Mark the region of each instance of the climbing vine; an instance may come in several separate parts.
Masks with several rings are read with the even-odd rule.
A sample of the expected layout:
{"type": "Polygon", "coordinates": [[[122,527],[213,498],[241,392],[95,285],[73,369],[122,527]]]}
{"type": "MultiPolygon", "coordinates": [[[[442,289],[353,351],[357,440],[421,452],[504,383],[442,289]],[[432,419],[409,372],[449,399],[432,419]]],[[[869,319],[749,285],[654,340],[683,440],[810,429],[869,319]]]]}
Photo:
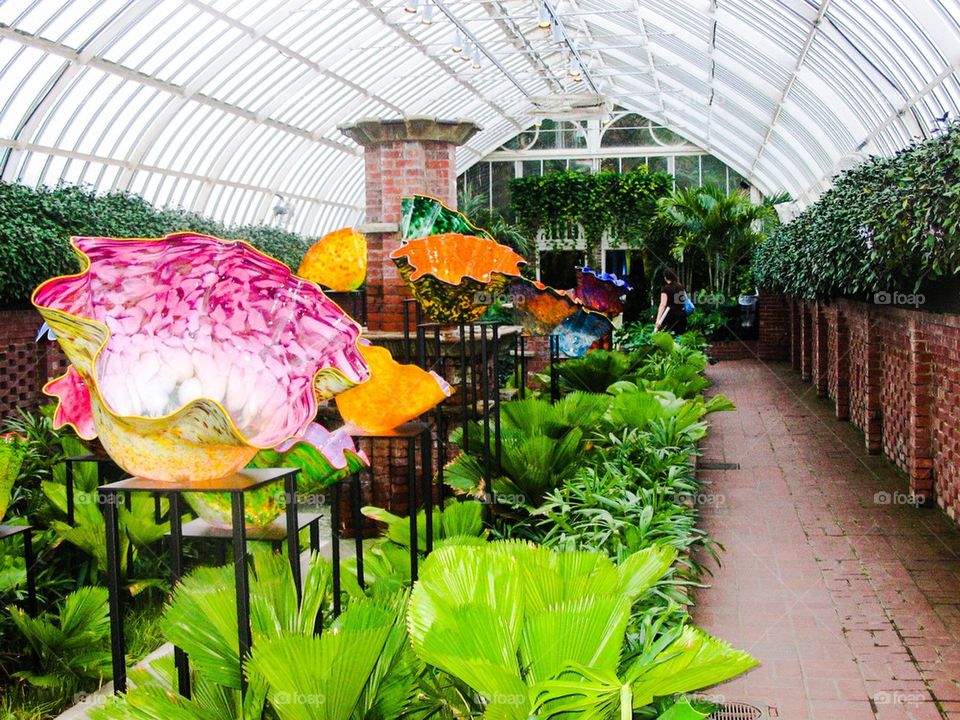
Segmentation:
{"type": "Polygon", "coordinates": [[[622,174],[608,171],[592,174],[570,171],[514,179],[511,183],[512,210],[517,223],[525,234],[535,238],[541,230],[551,239],[576,239],[582,230],[589,254],[599,245],[604,234],[608,233],[614,239],[630,246],[637,246],[656,216],[658,199],[668,194],[673,186],[673,177],[664,173],[650,173],[644,165],[630,172],[622,174]]]}

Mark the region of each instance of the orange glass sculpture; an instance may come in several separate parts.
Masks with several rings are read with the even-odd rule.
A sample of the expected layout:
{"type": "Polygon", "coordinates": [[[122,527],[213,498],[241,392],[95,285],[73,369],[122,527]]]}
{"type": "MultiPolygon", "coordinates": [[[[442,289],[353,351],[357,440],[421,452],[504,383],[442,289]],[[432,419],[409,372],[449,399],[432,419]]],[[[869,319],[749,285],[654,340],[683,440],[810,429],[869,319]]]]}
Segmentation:
{"type": "Polygon", "coordinates": [[[365,236],[350,228],[342,228],[326,235],[319,240],[309,249],[298,268],[297,275],[320,285],[333,291],[343,292],[356,290],[362,285],[366,277],[367,267],[367,248],[365,236]]]}
{"type": "Polygon", "coordinates": [[[511,278],[520,277],[520,265],[526,261],[510,248],[488,238],[451,233],[446,233],[412,240],[393,251],[390,256],[397,265],[401,275],[410,287],[425,312],[439,322],[474,322],[486,312],[490,299],[500,294],[511,278]]]}
{"type": "Polygon", "coordinates": [[[539,336],[550,335],[560,324],[580,310],[581,303],[565,292],[531,280],[519,279],[511,282],[507,288],[507,294],[512,300],[515,321],[522,326],[528,335],[539,336]]]}
{"type": "Polygon", "coordinates": [[[435,372],[427,372],[414,365],[406,365],[396,362],[386,348],[358,344],[358,349],[371,370],[370,380],[336,396],[336,404],[343,419],[351,426],[372,433],[390,430],[430,410],[452,394],[452,387],[435,372]]]}

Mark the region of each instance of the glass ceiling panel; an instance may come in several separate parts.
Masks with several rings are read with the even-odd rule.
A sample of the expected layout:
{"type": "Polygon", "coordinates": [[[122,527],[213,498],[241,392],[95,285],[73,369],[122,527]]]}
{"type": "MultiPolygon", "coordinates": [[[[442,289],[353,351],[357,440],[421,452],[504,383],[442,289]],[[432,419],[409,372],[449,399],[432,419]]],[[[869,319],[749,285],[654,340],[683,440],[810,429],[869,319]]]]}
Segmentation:
{"type": "Polygon", "coordinates": [[[891,152],[934,129],[938,118],[960,106],[960,0],[722,0],[548,0],[561,23],[554,32],[538,30],[531,0],[443,0],[428,27],[397,0],[172,0],[154,3],[131,0],[8,0],[0,3],[0,178],[53,185],[61,179],[142,192],[160,204],[182,205],[214,213],[223,220],[273,222],[271,197],[281,191],[296,209],[288,225],[312,234],[324,222],[359,219],[364,201],[362,154],[335,126],[362,116],[412,114],[469,117],[486,128],[457,153],[461,171],[544,114],[529,97],[591,91],[653,118],[703,146],[764,191],[787,189],[806,203],[822,189],[842,158],[852,153],[891,152]],[[458,27],[479,42],[480,69],[449,50],[458,27]],[[582,61],[583,83],[568,75],[573,50],[582,61]]]}

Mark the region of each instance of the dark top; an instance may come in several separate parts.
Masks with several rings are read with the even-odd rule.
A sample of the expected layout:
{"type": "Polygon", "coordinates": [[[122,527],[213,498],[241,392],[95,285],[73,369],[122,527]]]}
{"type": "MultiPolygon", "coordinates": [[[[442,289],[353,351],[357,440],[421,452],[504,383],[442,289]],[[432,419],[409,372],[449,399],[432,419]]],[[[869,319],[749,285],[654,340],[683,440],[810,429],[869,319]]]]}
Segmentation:
{"type": "Polygon", "coordinates": [[[686,333],[687,325],[687,318],[685,308],[686,293],[684,288],[679,282],[669,282],[661,287],[661,293],[667,294],[667,314],[662,329],[671,331],[678,334],[686,333]]]}

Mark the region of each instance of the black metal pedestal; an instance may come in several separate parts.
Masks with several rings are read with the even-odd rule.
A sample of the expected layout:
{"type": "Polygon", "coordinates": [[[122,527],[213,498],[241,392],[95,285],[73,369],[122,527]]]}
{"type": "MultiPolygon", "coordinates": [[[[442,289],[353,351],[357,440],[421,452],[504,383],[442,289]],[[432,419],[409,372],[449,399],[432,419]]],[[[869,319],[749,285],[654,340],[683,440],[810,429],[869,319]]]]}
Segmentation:
{"type": "MultiPolygon", "coordinates": [[[[411,578],[416,581],[418,568],[417,497],[418,481],[423,501],[425,516],[425,552],[430,553],[433,543],[433,527],[432,523],[433,507],[432,438],[429,424],[411,421],[388,431],[373,433],[350,427],[346,428],[353,439],[359,442],[364,439],[372,441],[369,453],[370,465],[366,470],[373,479],[375,468],[374,450],[372,443],[378,440],[404,443],[406,450],[408,497],[408,508],[410,520],[410,546],[411,578]],[[420,448],[420,478],[417,477],[417,446],[419,442],[420,448]]],[[[334,612],[337,616],[340,611],[341,578],[340,573],[340,504],[342,485],[349,484],[352,525],[355,533],[355,548],[357,564],[357,578],[361,587],[365,587],[363,568],[363,515],[361,511],[361,495],[360,476],[359,472],[331,487],[331,550],[333,577],[334,612]]]]}
{"type": "Polygon", "coordinates": [[[27,612],[32,616],[37,615],[36,578],[36,559],[34,553],[32,541],[33,537],[33,527],[28,525],[0,525],[0,540],[19,535],[23,535],[24,547],[24,556],[27,584],[27,612]]]}
{"type": "MultiPolygon", "coordinates": [[[[238,648],[241,665],[250,651],[252,640],[251,634],[247,540],[244,507],[244,494],[274,482],[284,481],[286,498],[286,538],[292,572],[299,599],[302,592],[298,526],[296,477],[300,471],[295,468],[245,469],[225,478],[213,481],[174,483],[134,477],[99,487],[100,502],[105,515],[107,550],[107,569],[110,611],[114,688],[117,693],[126,691],[126,665],[120,580],[119,535],[117,505],[121,494],[139,492],[167,494],[170,504],[171,572],[175,584],[181,579],[183,571],[183,547],[184,529],[182,525],[183,493],[227,492],[231,495],[232,527],[230,532],[234,553],[238,626],[238,648]]],[[[179,692],[186,697],[190,696],[189,664],[186,654],[178,648],[175,653],[179,692]]],[[[246,693],[246,678],[241,674],[241,689],[246,693]]]]}
{"type": "MultiPolygon", "coordinates": [[[[67,510],[67,523],[72,526],[75,524],[75,488],[74,475],[75,465],[83,463],[96,464],[97,472],[97,486],[121,479],[126,474],[109,456],[96,455],[92,453],[87,453],[81,455],[69,457],[63,460],[65,467],[65,479],[67,510]]],[[[157,522],[159,522],[159,496],[156,496],[157,522]]],[[[128,503],[129,510],[129,497],[127,497],[128,503]]]]}
{"type": "MultiPolygon", "coordinates": [[[[183,540],[205,540],[215,542],[221,551],[218,556],[220,564],[226,563],[226,549],[233,540],[233,529],[214,525],[198,517],[182,526],[181,536],[183,540]]],[[[247,531],[247,540],[269,542],[273,545],[274,551],[279,552],[288,535],[286,517],[278,519],[264,527],[252,528],[247,531]]],[[[297,532],[309,527],[310,549],[314,552],[319,552],[319,523],[323,516],[318,513],[297,512],[297,532]]],[[[171,533],[167,533],[167,538],[171,537],[171,533]]]]}

